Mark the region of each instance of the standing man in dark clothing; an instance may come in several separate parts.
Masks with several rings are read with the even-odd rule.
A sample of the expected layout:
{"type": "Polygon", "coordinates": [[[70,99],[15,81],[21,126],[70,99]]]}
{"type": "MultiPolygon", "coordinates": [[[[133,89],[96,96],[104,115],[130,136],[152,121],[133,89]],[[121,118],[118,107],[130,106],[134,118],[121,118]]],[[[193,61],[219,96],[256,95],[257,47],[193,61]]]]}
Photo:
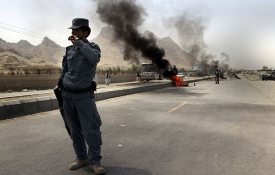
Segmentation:
{"type": "Polygon", "coordinates": [[[137,82],[138,82],[142,81],[140,79],[140,72],[138,71],[136,75],[137,75],[137,82]]]}
{"type": "Polygon", "coordinates": [[[73,146],[76,156],[76,160],[68,166],[70,170],[75,170],[89,163],[89,168],[96,174],[104,174],[105,172],[104,168],[100,166],[101,154],[101,147],[102,143],[100,127],[102,123],[95,103],[94,94],[92,87],[92,81],[95,75],[97,63],[100,61],[101,53],[99,46],[93,42],[89,42],[86,38],[90,35],[89,20],[82,18],[77,18],[72,20],[72,27],[68,28],[72,30],[72,34],[68,39],[74,44],[67,47],[65,55],[63,59],[62,66],[63,68],[59,84],[62,91],[63,106],[65,119],[65,123],[69,126],[71,133],[71,138],[73,142],[73,146]],[[88,150],[87,151],[86,142],[88,146],[88,150]]]}
{"type": "Polygon", "coordinates": [[[220,76],[218,68],[216,71],[216,78],[215,76],[216,83],[214,84],[219,84],[219,78],[220,76]]]}
{"type": "Polygon", "coordinates": [[[178,71],[175,65],[173,68],[173,69],[175,73],[176,76],[178,73],[178,71]]]}
{"type": "Polygon", "coordinates": [[[110,74],[108,70],[105,75],[105,81],[106,85],[109,85],[110,83],[110,74]]]}

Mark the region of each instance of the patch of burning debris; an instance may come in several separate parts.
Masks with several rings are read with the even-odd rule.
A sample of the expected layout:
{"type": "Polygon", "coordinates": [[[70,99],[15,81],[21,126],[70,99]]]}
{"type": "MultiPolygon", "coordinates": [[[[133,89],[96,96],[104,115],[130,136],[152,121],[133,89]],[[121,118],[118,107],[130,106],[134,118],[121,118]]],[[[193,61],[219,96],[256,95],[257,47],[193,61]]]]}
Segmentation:
{"type": "Polygon", "coordinates": [[[168,66],[164,72],[164,76],[166,77],[170,77],[168,78],[172,81],[173,85],[177,87],[178,86],[189,86],[189,83],[188,83],[184,81],[183,80],[183,79],[177,76],[177,71],[173,68],[170,66],[168,66]]]}

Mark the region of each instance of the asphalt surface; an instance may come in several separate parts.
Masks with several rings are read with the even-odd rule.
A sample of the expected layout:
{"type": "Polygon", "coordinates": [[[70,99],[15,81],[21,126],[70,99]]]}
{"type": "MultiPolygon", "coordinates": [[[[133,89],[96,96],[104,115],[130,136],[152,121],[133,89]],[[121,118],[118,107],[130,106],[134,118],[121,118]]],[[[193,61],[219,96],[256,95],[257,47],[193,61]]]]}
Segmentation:
{"type": "MultiPolygon", "coordinates": [[[[101,163],[109,175],[237,175],[273,175],[275,171],[275,124],[274,114],[275,110],[275,104],[246,81],[234,79],[221,80],[219,84],[214,84],[213,80],[200,81],[187,87],[172,87],[110,99],[97,102],[97,106],[102,119],[103,124],[101,129],[103,142],[102,149],[103,158],[101,163]]],[[[68,175],[93,174],[86,166],[78,170],[68,170],[68,166],[75,158],[70,139],[65,130],[59,111],[55,110],[8,120],[0,121],[0,144],[1,162],[0,174],[7,175],[68,175]]]]}

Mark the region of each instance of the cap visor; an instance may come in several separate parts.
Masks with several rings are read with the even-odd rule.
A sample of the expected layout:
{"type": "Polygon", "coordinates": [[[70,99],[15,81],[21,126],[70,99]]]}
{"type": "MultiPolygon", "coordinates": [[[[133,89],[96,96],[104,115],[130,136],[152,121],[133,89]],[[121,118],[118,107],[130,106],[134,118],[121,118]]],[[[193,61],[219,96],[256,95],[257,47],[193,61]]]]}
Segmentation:
{"type": "Polygon", "coordinates": [[[67,29],[76,29],[82,27],[80,26],[71,26],[71,27],[67,29]]]}

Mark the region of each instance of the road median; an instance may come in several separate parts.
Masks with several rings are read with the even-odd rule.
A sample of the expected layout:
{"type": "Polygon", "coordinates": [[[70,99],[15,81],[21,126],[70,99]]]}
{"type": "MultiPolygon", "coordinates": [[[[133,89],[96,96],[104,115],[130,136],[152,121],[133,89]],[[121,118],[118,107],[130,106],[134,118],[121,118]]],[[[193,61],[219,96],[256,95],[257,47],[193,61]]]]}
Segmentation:
{"type": "MultiPolygon", "coordinates": [[[[13,118],[47,111],[59,109],[57,100],[53,93],[45,92],[45,96],[41,94],[41,97],[32,96],[30,93],[27,98],[20,99],[20,95],[16,94],[17,95],[13,99],[11,94],[10,97],[13,100],[8,100],[0,102],[0,120],[11,119],[13,118]]],[[[117,97],[128,95],[145,92],[164,88],[173,86],[172,82],[168,80],[161,81],[157,81],[141,83],[134,82],[128,83],[127,82],[108,87],[106,86],[101,86],[95,93],[95,97],[96,101],[99,101],[117,97]]],[[[185,80],[187,83],[191,83],[208,79],[211,79],[211,77],[203,77],[199,78],[196,78],[185,80]]],[[[35,95],[38,92],[34,92],[35,95]]]]}

